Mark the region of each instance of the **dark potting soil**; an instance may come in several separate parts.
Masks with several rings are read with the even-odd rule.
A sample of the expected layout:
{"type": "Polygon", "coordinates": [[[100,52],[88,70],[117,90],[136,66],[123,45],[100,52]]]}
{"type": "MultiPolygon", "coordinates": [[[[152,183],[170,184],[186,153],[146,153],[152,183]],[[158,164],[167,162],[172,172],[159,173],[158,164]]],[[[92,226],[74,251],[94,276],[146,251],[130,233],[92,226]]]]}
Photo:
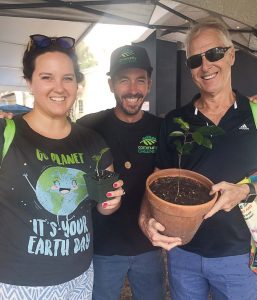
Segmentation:
{"type": "Polygon", "coordinates": [[[196,205],[205,203],[212,199],[209,194],[209,190],[207,187],[195,180],[183,177],[179,178],[180,177],[172,177],[166,176],[168,177],[163,177],[156,180],[150,184],[150,188],[152,192],[160,198],[164,200],[175,204],[186,205],[196,205]],[[178,179],[179,181],[179,193],[177,196],[178,190],[178,179]]]}

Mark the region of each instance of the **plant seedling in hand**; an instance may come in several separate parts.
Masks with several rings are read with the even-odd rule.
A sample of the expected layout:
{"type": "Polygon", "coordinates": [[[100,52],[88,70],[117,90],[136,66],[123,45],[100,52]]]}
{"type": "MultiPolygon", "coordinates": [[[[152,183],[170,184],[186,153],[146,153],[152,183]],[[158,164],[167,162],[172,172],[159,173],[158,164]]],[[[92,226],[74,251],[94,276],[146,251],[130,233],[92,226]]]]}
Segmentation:
{"type": "MultiPolygon", "coordinates": [[[[183,139],[175,139],[174,143],[178,154],[178,161],[179,169],[181,169],[181,165],[182,155],[186,155],[190,153],[195,143],[201,146],[203,146],[209,149],[212,149],[212,143],[210,137],[224,134],[224,130],[216,125],[198,127],[193,132],[190,128],[189,123],[184,121],[181,117],[177,117],[172,120],[179,125],[181,130],[171,132],[168,136],[176,137],[180,137],[183,139]]],[[[179,194],[179,178],[178,181],[178,186],[177,197],[179,194]]]]}
{"type": "Polygon", "coordinates": [[[96,165],[95,167],[95,171],[97,175],[98,178],[100,176],[99,169],[99,164],[102,158],[103,154],[107,152],[110,148],[106,147],[106,148],[101,149],[98,155],[94,155],[92,156],[92,160],[95,161],[96,165]]]}

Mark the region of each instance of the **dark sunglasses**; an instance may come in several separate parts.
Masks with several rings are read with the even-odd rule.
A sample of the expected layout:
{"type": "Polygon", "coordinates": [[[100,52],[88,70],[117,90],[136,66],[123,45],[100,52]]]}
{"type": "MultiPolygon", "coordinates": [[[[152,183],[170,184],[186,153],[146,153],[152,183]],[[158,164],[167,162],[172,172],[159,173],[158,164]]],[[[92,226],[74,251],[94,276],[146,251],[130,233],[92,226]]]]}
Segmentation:
{"type": "Polygon", "coordinates": [[[52,37],[48,37],[44,35],[38,34],[33,34],[35,35],[30,35],[30,42],[28,45],[27,50],[29,51],[31,47],[33,45],[39,48],[46,48],[50,46],[51,45],[55,44],[61,48],[66,49],[72,49],[75,43],[75,39],[70,37],[65,36],[61,37],[54,38],[52,37]]]}
{"type": "Polygon", "coordinates": [[[205,52],[198,54],[192,56],[187,59],[186,63],[189,68],[192,69],[200,67],[202,63],[202,57],[205,56],[208,61],[211,62],[215,62],[223,58],[225,54],[231,47],[231,46],[229,47],[218,47],[212,48],[208,50],[205,52]]]}

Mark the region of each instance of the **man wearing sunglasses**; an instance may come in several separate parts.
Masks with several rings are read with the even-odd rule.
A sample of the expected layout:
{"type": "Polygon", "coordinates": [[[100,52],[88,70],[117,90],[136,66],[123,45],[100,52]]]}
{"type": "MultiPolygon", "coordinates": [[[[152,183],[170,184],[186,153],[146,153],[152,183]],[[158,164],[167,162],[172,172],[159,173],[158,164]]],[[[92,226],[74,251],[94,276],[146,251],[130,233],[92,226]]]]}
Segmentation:
{"type": "MultiPolygon", "coordinates": [[[[178,167],[178,158],[174,143],[175,137],[170,136],[170,133],[178,129],[173,121],[174,117],[181,117],[192,126],[217,125],[225,131],[224,135],[212,137],[212,151],[197,145],[189,154],[182,157],[182,168],[189,169],[200,173],[208,177],[215,183],[225,180],[233,183],[239,182],[244,176],[257,167],[257,140],[256,129],[248,99],[232,88],[231,83],[231,69],[235,60],[235,51],[227,29],[218,19],[210,18],[194,26],[188,34],[186,41],[187,66],[190,68],[192,77],[200,92],[189,104],[171,112],[166,116],[161,128],[157,153],[157,168],[161,169],[178,167]]],[[[153,243],[168,250],[168,266],[172,300],[207,300],[210,292],[213,300],[229,300],[257,299],[257,276],[249,269],[250,234],[239,208],[237,205],[240,199],[236,201],[232,198],[226,200],[223,196],[216,203],[217,214],[208,214],[192,241],[185,245],[171,249],[172,238],[162,235],[163,226],[155,220],[148,217],[149,207],[146,202],[143,202],[140,219],[141,228],[153,243]]],[[[244,186],[247,195],[252,193],[248,187],[244,186]]]]}

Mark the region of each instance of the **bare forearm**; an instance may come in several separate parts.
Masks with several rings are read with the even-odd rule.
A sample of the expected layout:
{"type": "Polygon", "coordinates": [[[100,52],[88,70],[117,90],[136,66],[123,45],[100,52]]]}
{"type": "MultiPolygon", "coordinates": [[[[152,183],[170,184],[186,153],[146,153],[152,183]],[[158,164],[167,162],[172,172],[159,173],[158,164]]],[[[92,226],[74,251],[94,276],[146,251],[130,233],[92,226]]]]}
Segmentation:
{"type": "MultiPolygon", "coordinates": [[[[205,216],[205,219],[210,217],[220,210],[229,211],[232,209],[242,201],[246,199],[248,197],[250,190],[248,185],[246,184],[237,184],[229,183],[224,181],[219,183],[212,186],[212,189],[211,193],[219,192],[221,194],[211,211],[205,216]]],[[[257,183],[254,184],[255,189],[255,193],[256,195],[257,187],[257,183]]]]}

